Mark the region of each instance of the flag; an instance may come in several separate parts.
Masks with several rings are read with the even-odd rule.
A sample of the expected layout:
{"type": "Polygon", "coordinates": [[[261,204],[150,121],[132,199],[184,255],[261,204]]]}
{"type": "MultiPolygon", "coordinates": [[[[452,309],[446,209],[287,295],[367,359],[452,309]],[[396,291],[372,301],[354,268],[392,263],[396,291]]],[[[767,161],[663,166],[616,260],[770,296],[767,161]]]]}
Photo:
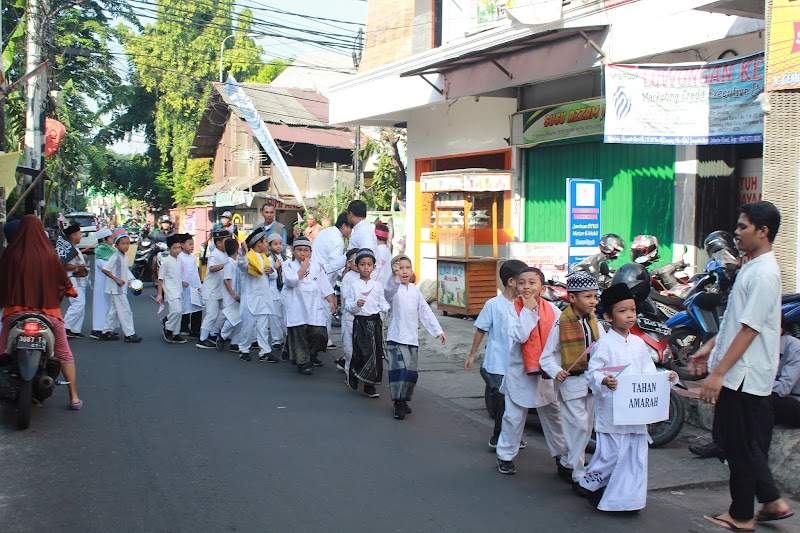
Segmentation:
{"type": "Polygon", "coordinates": [[[78,255],[78,251],[66,237],[60,232],[56,244],[56,251],[63,265],[65,265],[78,255]]]}

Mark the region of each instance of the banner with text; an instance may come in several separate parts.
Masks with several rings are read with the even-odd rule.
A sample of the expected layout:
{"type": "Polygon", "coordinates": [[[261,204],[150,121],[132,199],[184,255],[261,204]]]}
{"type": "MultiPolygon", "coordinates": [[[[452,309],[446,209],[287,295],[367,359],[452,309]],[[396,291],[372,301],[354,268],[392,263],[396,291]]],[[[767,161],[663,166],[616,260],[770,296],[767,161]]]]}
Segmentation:
{"type": "Polygon", "coordinates": [[[767,91],[777,90],[796,89],[800,86],[800,3],[795,0],[773,0],[770,28],[770,35],[768,47],[769,57],[769,62],[767,66],[767,91]]]}
{"type": "Polygon", "coordinates": [[[633,65],[609,64],[606,68],[605,81],[609,112],[605,120],[605,143],[692,145],[756,143],[763,141],[763,114],[757,98],[764,90],[764,58],[763,53],[710,63],[655,65],[633,65]]]}
{"type": "Polygon", "coordinates": [[[613,425],[635,425],[656,423],[669,418],[670,388],[667,371],[654,374],[640,375],[627,375],[623,374],[617,377],[618,383],[617,388],[613,393],[613,425]]]}
{"type": "Polygon", "coordinates": [[[602,180],[594,179],[567,179],[567,234],[569,250],[569,268],[571,272],[573,266],[590,255],[597,253],[597,248],[600,244],[602,180]]]}
{"type": "Polygon", "coordinates": [[[528,110],[512,115],[512,144],[516,146],[531,146],[545,142],[603,134],[604,119],[606,111],[604,98],[573,102],[560,105],[528,110]]]}

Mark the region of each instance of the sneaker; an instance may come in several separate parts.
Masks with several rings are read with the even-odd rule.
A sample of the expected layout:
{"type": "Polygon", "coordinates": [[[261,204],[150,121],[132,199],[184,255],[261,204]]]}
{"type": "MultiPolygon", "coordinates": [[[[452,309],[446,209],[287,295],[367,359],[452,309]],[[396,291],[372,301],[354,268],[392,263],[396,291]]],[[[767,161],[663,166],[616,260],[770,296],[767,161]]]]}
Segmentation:
{"type": "Polygon", "coordinates": [[[526,442],[523,440],[520,441],[519,449],[525,449],[527,446],[526,442]]]}
{"type": "Polygon", "coordinates": [[[401,401],[395,401],[393,408],[393,414],[394,418],[400,420],[405,419],[406,413],[405,408],[401,401]]]}
{"type": "Polygon", "coordinates": [[[572,484],[572,489],[575,494],[580,497],[585,498],[588,494],[589,491],[583,487],[577,482],[573,481],[572,484]]]}
{"type": "Polygon", "coordinates": [[[336,363],[336,368],[341,371],[345,371],[345,366],[346,362],[344,358],[340,358],[336,360],[335,365],[336,363]]]}
{"type": "Polygon", "coordinates": [[[107,335],[109,335],[109,340],[115,341],[120,340],[120,336],[119,333],[113,332],[111,332],[107,335]]]}
{"type": "Polygon", "coordinates": [[[230,347],[230,351],[235,353],[239,353],[239,346],[236,344],[231,344],[230,347]]]}
{"type": "Polygon", "coordinates": [[[280,359],[281,357],[281,361],[285,361],[283,362],[289,361],[290,357],[288,350],[285,346],[282,349],[280,359]]]}
{"type": "Polygon", "coordinates": [[[92,330],[90,334],[90,338],[97,340],[100,340],[102,335],[102,332],[97,330],[92,330]]]}
{"type": "Polygon", "coordinates": [[[113,341],[118,339],[113,338],[115,334],[110,332],[102,332],[99,340],[106,341],[113,341]]]}
{"type": "Polygon", "coordinates": [[[501,474],[512,475],[516,474],[516,470],[513,461],[508,461],[497,459],[497,466],[498,470],[501,474]]]}
{"type": "Polygon", "coordinates": [[[283,349],[281,344],[280,343],[276,343],[271,346],[271,351],[274,353],[278,352],[282,352],[283,349]]]}
{"type": "Polygon", "coordinates": [[[336,348],[337,346],[330,340],[329,339],[326,348],[336,348]]]}
{"type": "Polygon", "coordinates": [[[367,383],[364,387],[364,393],[367,397],[372,398],[378,398],[380,395],[377,391],[374,385],[368,384],[367,383]]]}
{"type": "Polygon", "coordinates": [[[316,367],[320,367],[324,366],[324,363],[321,361],[315,356],[314,356],[312,357],[311,358],[311,363],[316,367]]]}
{"type": "Polygon", "coordinates": [[[187,342],[187,340],[179,334],[175,335],[173,335],[172,340],[173,343],[183,344],[187,342]]]}
{"type": "Polygon", "coordinates": [[[490,439],[488,445],[491,449],[496,449],[499,437],[500,436],[495,436],[493,435],[490,439]]]}
{"type": "Polygon", "coordinates": [[[142,337],[139,336],[135,334],[128,336],[125,337],[125,342],[128,343],[139,343],[142,341],[142,337]]]}
{"type": "Polygon", "coordinates": [[[557,468],[557,472],[559,477],[566,482],[571,483],[572,481],[572,476],[573,470],[570,468],[564,466],[561,462],[559,457],[554,457],[557,468]]]}
{"type": "Polygon", "coordinates": [[[298,366],[298,371],[303,375],[312,375],[313,373],[313,365],[309,362],[306,363],[298,366]]]}
{"type": "Polygon", "coordinates": [[[74,332],[68,329],[66,329],[66,334],[67,338],[83,338],[85,337],[82,333],[78,332],[74,332]]]}
{"type": "Polygon", "coordinates": [[[240,353],[239,358],[240,360],[244,361],[249,362],[252,360],[250,355],[248,354],[250,353],[240,353]]]}
{"type": "Polygon", "coordinates": [[[412,414],[413,411],[412,410],[404,400],[403,403],[405,410],[406,414],[412,414]]]}
{"type": "Polygon", "coordinates": [[[211,349],[216,348],[216,344],[212,340],[208,339],[205,340],[197,342],[195,346],[199,348],[206,349],[211,349]]]}
{"type": "Polygon", "coordinates": [[[260,355],[259,358],[259,362],[275,363],[279,363],[279,358],[275,357],[270,354],[266,354],[264,355],[260,355]]]}
{"type": "Polygon", "coordinates": [[[172,332],[165,329],[164,331],[163,329],[163,334],[165,341],[169,343],[173,343],[174,341],[172,332]]]}
{"type": "Polygon", "coordinates": [[[721,457],[722,455],[722,450],[714,441],[702,446],[694,444],[688,446],[689,451],[694,454],[702,458],[721,457]]]}
{"type": "Polygon", "coordinates": [[[226,341],[220,334],[216,339],[215,344],[217,350],[222,351],[224,350],[226,341]]]}
{"type": "Polygon", "coordinates": [[[345,383],[353,390],[357,390],[358,388],[358,379],[353,375],[348,375],[345,379],[345,383]]]}

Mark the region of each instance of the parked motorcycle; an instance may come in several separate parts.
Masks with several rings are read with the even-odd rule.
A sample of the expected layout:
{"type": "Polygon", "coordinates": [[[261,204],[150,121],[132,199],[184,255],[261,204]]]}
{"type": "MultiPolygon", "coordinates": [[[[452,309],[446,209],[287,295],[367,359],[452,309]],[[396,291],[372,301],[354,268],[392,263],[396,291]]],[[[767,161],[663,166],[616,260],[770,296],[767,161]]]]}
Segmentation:
{"type": "Polygon", "coordinates": [[[620,252],[624,251],[624,241],[617,234],[609,233],[601,237],[599,248],[600,252],[589,257],[579,262],[573,267],[572,272],[583,271],[588,273],[598,281],[598,286],[602,290],[609,286],[615,272],[609,267],[608,262],[619,257],[620,252]]]}
{"type": "Polygon", "coordinates": [[[66,383],[59,382],[60,364],[53,356],[55,342],[52,328],[45,314],[31,312],[20,315],[9,326],[8,348],[9,354],[0,355],[0,402],[15,402],[17,407],[17,429],[26,429],[30,426],[31,409],[34,402],[41,403],[51,395],[55,386],[66,383]]]}

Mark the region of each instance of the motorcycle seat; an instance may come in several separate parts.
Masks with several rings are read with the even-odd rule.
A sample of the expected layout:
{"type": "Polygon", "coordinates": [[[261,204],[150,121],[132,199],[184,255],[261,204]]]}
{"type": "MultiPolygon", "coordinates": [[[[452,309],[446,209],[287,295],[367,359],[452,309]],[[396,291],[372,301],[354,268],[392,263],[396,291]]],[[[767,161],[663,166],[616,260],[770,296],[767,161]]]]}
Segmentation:
{"type": "Polygon", "coordinates": [[[702,292],[704,293],[698,293],[694,298],[694,304],[697,308],[707,310],[714,310],[720,305],[722,301],[722,296],[717,293],[702,292]]]}
{"type": "Polygon", "coordinates": [[[662,303],[669,306],[674,307],[681,309],[683,308],[684,300],[677,298],[666,296],[651,288],[650,298],[657,302],[662,303]]]}
{"type": "Polygon", "coordinates": [[[794,303],[795,302],[800,302],[800,294],[784,294],[786,295],[782,295],[782,304],[794,303]]]}

